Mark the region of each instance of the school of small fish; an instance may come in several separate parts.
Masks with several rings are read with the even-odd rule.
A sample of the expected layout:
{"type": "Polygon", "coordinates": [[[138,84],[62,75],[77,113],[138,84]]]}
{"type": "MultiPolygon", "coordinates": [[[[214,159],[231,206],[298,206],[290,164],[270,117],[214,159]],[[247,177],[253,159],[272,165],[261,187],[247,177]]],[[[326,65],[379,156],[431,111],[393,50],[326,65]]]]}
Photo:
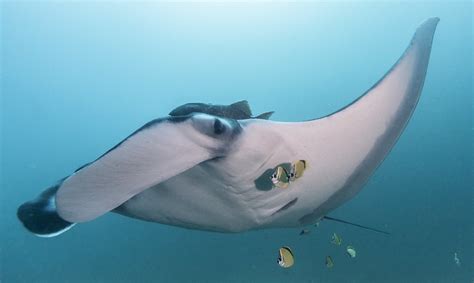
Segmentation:
{"type": "MultiPolygon", "coordinates": [[[[290,183],[303,176],[303,173],[306,168],[306,160],[297,160],[291,164],[291,168],[289,173],[283,166],[278,166],[275,170],[271,176],[271,180],[274,188],[286,189],[289,187],[290,183]]],[[[289,268],[293,266],[295,261],[293,253],[289,247],[285,246],[279,248],[279,252],[277,262],[281,268],[289,268]]],[[[300,233],[300,235],[305,235],[310,233],[310,230],[304,228],[300,233]]]]}
{"type": "MultiPolygon", "coordinates": [[[[331,243],[338,246],[341,246],[343,241],[341,237],[337,234],[334,232],[331,238],[331,243]]],[[[346,252],[349,257],[351,258],[355,258],[357,254],[356,250],[355,249],[352,245],[348,245],[346,248],[346,252]]],[[[326,266],[327,268],[331,268],[334,266],[334,262],[331,257],[332,256],[327,256],[326,259],[326,266]]]]}
{"type": "MultiPolygon", "coordinates": [[[[307,164],[305,160],[298,160],[291,163],[291,167],[290,172],[282,166],[277,166],[271,176],[271,181],[273,185],[273,188],[285,189],[289,188],[291,182],[293,182],[302,177],[304,172],[307,168],[307,164]]],[[[277,262],[281,268],[289,268],[293,266],[295,261],[294,254],[288,246],[282,246],[279,250],[277,262]]],[[[341,237],[334,232],[329,242],[340,247],[343,241],[341,237]]],[[[349,244],[346,248],[346,252],[350,258],[355,258],[357,253],[354,247],[349,244]]],[[[328,255],[325,259],[325,264],[327,268],[331,268],[335,265],[332,257],[328,255]]],[[[299,235],[307,235],[312,232],[306,228],[300,231],[299,235]]],[[[320,222],[315,223],[315,227],[318,227],[320,222]]]]}
{"type": "Polygon", "coordinates": [[[271,176],[271,180],[274,188],[286,189],[289,187],[290,183],[295,181],[303,176],[303,174],[307,167],[307,162],[304,160],[297,160],[291,164],[290,172],[282,166],[278,166],[275,170],[271,176]]]}
{"type": "MultiPolygon", "coordinates": [[[[289,247],[285,246],[279,249],[279,253],[277,261],[280,266],[284,268],[288,268],[293,266],[295,261],[293,253],[289,247]]],[[[337,234],[333,232],[330,242],[335,245],[340,246],[343,241],[341,237],[337,234]]],[[[346,246],[346,254],[351,258],[355,258],[357,254],[356,249],[351,245],[346,246]]],[[[334,261],[330,255],[325,256],[325,264],[328,269],[334,268],[334,261]]],[[[311,233],[311,229],[305,228],[300,231],[299,235],[307,235],[311,233]]],[[[455,252],[455,261],[458,265],[459,260],[455,252]]],[[[315,227],[319,227],[319,220],[315,226],[315,227]]]]}

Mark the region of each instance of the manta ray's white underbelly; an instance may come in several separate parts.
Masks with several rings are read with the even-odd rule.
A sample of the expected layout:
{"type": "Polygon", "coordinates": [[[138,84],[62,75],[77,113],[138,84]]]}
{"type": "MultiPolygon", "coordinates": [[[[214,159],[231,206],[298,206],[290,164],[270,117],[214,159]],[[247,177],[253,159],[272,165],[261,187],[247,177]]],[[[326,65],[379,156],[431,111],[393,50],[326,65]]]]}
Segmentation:
{"type": "MultiPolygon", "coordinates": [[[[240,232],[248,230],[275,227],[295,227],[315,221],[328,211],[314,213],[317,208],[331,197],[344,183],[344,178],[340,179],[341,183],[327,182],[326,170],[319,170],[323,164],[318,164],[304,148],[292,148],[287,146],[296,143],[272,131],[249,131],[245,133],[244,143],[240,144],[236,153],[221,159],[207,161],[185,172],[140,193],[123,204],[116,212],[144,220],[189,228],[225,232],[240,232]],[[255,181],[266,173],[280,164],[306,158],[308,166],[303,176],[291,183],[287,189],[277,188],[257,188],[255,181]]],[[[267,181],[271,182],[269,176],[267,181]]]]}
{"type": "MultiPolygon", "coordinates": [[[[247,163],[259,158],[255,153],[249,151],[246,156],[235,156],[225,160],[208,161],[151,188],[137,195],[122,205],[116,212],[144,220],[189,228],[225,232],[239,232],[248,230],[275,227],[292,227],[301,226],[304,216],[313,213],[314,209],[328,199],[332,193],[314,185],[310,166],[306,176],[291,183],[288,189],[282,189],[278,188],[268,189],[257,188],[255,181],[258,176],[262,176],[265,172],[281,163],[291,161],[294,157],[290,152],[275,154],[247,174],[243,173],[238,176],[221,178],[225,171],[218,170],[231,164],[242,164],[242,159],[247,159],[247,163]]],[[[323,215],[313,216],[312,221],[323,215]]]]}

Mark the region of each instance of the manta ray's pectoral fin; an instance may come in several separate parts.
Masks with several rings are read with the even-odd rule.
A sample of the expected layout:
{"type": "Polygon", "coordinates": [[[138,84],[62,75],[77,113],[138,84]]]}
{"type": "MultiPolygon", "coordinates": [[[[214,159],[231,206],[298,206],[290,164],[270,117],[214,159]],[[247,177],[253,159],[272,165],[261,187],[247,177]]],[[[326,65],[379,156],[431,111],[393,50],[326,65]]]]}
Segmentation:
{"type": "Polygon", "coordinates": [[[69,222],[82,222],[91,220],[117,207],[135,195],[191,168],[204,161],[225,155],[227,149],[240,130],[238,123],[232,120],[204,114],[165,118],[152,121],[137,131],[122,142],[92,163],[77,171],[63,181],[59,187],[55,197],[58,216],[69,222]]]}
{"type": "Polygon", "coordinates": [[[389,153],[406,126],[417,104],[421,94],[427,71],[434,33],[439,19],[431,18],[426,21],[418,28],[405,52],[390,70],[371,88],[364,94],[350,104],[336,112],[321,118],[299,124],[300,129],[294,135],[304,136],[311,141],[306,152],[308,160],[312,161],[312,170],[323,177],[327,184],[321,190],[326,193],[324,202],[316,207],[312,212],[300,218],[300,224],[310,223],[328,213],[350,199],[358,193],[371,175],[389,153]]]}

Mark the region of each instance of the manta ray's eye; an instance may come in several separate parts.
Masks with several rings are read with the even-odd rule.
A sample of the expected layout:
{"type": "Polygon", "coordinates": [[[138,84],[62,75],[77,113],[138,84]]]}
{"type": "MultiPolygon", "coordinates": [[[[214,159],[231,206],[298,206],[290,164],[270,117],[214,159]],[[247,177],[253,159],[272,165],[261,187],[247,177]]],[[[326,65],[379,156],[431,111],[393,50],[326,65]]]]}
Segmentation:
{"type": "Polygon", "coordinates": [[[218,135],[224,133],[226,131],[226,127],[225,126],[221,121],[220,119],[215,119],[214,122],[214,133],[218,135]]]}
{"type": "Polygon", "coordinates": [[[236,121],[235,124],[232,124],[232,121],[227,119],[205,114],[198,113],[194,115],[191,120],[193,127],[201,133],[213,138],[224,139],[231,137],[233,133],[235,133],[239,130],[239,126],[236,121]]]}

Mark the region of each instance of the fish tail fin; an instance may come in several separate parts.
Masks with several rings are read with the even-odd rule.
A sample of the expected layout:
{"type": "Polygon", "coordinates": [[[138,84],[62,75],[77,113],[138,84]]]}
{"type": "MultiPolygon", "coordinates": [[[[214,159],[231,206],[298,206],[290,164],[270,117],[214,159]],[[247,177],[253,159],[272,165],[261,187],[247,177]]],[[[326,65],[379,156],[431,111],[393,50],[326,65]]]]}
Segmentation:
{"type": "Polygon", "coordinates": [[[17,209],[17,216],[27,230],[40,237],[54,237],[68,230],[75,224],[62,219],[58,214],[56,208],[55,199],[56,193],[61,183],[60,183],[46,190],[34,199],[23,204],[17,209]]]}
{"type": "Polygon", "coordinates": [[[271,117],[274,112],[275,111],[269,111],[271,112],[266,112],[259,115],[254,118],[258,119],[262,119],[267,120],[271,117]]]}

